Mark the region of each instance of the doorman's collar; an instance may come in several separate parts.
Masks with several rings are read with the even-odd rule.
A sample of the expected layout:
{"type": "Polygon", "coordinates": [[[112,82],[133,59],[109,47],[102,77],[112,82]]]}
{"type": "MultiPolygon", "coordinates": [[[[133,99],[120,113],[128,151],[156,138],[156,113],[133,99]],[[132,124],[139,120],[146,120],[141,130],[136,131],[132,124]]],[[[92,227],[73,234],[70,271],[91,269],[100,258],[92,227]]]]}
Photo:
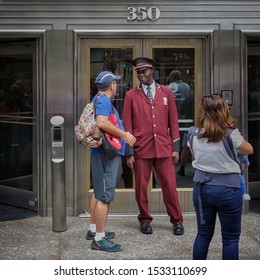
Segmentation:
{"type": "MultiPolygon", "coordinates": [[[[160,88],[160,84],[156,83],[155,82],[155,86],[158,90],[160,88]]],[[[140,83],[139,83],[138,88],[140,90],[144,89],[142,88],[142,84],[140,83]]]]}

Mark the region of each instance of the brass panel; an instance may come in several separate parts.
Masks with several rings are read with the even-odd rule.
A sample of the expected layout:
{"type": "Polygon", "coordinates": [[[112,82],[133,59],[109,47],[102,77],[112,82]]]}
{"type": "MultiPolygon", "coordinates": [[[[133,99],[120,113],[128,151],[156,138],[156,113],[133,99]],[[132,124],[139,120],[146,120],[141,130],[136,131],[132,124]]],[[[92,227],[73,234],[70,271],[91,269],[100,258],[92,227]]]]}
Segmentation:
{"type": "MultiPolygon", "coordinates": [[[[203,71],[203,65],[206,61],[203,58],[203,39],[167,38],[162,39],[154,38],[149,39],[115,38],[114,39],[102,38],[98,39],[92,38],[81,40],[81,47],[82,51],[81,60],[81,76],[82,74],[81,86],[82,90],[79,97],[79,110],[81,111],[85,105],[90,99],[90,79],[94,71],[93,69],[103,71],[100,67],[103,62],[97,63],[93,66],[89,65],[93,59],[92,50],[103,49],[123,49],[130,48],[133,52],[133,58],[139,56],[145,56],[152,57],[153,53],[153,49],[166,48],[175,49],[173,48],[194,49],[194,82],[195,86],[194,90],[195,98],[195,116],[198,106],[198,99],[202,94],[205,86],[202,82],[204,74],[203,71]]],[[[125,188],[120,177],[121,168],[118,177],[118,184],[116,188],[115,198],[110,207],[110,213],[138,213],[138,209],[136,204],[135,197],[134,188],[125,188]]],[[[88,212],[91,198],[93,193],[91,186],[90,161],[90,155],[88,147],[81,147],[81,179],[82,197],[81,202],[82,208],[82,212],[88,212]]],[[[192,201],[192,172],[191,163],[189,163],[190,174],[185,179],[177,177],[178,194],[183,212],[194,212],[192,201]]],[[[151,176],[149,187],[149,197],[150,211],[154,213],[166,212],[162,197],[161,189],[151,176]]],[[[132,76],[132,85],[134,86],[138,83],[135,73],[132,76]]]]}

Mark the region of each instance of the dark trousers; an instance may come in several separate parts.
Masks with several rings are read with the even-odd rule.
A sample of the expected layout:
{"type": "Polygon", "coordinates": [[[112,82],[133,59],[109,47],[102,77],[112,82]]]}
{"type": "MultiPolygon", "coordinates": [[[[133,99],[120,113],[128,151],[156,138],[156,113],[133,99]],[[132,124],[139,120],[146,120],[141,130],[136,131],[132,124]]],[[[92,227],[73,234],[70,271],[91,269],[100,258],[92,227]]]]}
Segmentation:
{"type": "Polygon", "coordinates": [[[193,259],[198,260],[203,260],[207,258],[208,251],[211,240],[214,234],[216,219],[217,214],[220,221],[223,247],[222,248],[222,259],[227,260],[235,260],[239,258],[239,239],[241,231],[242,201],[242,195],[241,188],[236,188],[220,186],[196,185],[195,184],[193,192],[193,201],[196,212],[198,232],[193,247],[193,259]]]}
{"type": "Polygon", "coordinates": [[[177,193],[176,186],[176,181],[175,170],[173,162],[171,157],[167,158],[141,159],[135,158],[134,171],[136,188],[135,189],[136,200],[139,208],[140,213],[138,217],[140,223],[147,222],[151,222],[153,219],[149,213],[148,204],[148,184],[153,166],[155,170],[159,179],[163,195],[163,200],[166,207],[167,212],[170,217],[171,223],[180,222],[184,221],[183,219],[177,193]]]}

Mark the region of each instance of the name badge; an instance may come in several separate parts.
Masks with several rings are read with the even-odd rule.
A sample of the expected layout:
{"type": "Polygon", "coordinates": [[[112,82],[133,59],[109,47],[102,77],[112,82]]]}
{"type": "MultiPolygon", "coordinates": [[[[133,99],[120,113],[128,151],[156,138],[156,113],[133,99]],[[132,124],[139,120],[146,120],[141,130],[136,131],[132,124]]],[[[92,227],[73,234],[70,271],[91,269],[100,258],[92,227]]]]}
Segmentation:
{"type": "Polygon", "coordinates": [[[167,97],[163,97],[163,104],[166,105],[168,104],[167,99],[167,97]]]}

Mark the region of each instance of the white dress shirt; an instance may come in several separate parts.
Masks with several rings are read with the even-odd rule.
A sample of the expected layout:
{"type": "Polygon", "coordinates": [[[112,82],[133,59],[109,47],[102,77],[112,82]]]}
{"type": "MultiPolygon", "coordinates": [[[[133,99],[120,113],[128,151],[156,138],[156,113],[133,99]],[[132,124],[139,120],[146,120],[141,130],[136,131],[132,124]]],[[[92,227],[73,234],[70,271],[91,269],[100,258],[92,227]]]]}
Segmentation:
{"type": "MultiPolygon", "coordinates": [[[[155,81],[152,81],[154,82],[150,85],[149,86],[151,90],[153,98],[154,100],[155,92],[155,81]]],[[[142,84],[143,89],[146,95],[147,95],[147,91],[148,85],[142,84]]]]}

